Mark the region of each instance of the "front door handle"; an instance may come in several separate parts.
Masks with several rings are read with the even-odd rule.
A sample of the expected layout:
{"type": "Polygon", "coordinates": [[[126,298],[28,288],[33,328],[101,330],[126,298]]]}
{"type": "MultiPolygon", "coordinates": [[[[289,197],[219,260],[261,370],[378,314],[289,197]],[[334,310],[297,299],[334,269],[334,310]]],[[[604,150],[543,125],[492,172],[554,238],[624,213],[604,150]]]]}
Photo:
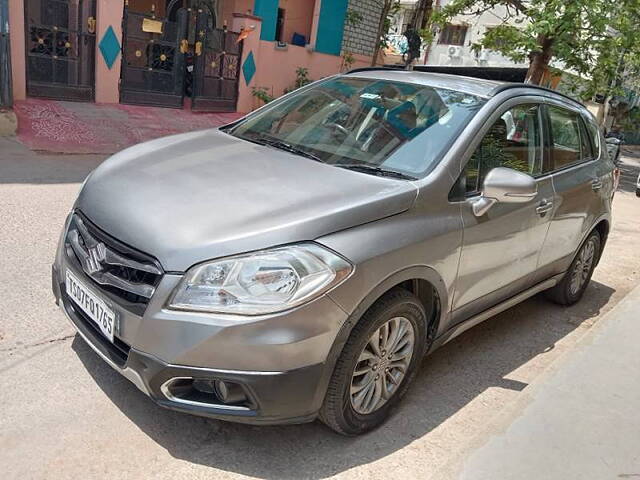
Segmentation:
{"type": "Polygon", "coordinates": [[[598,179],[596,179],[592,181],[592,188],[595,192],[603,187],[603,183],[602,180],[598,179]]]}
{"type": "Polygon", "coordinates": [[[540,214],[539,215],[543,216],[553,208],[553,202],[551,202],[545,199],[540,202],[536,208],[536,213],[540,214]]]}

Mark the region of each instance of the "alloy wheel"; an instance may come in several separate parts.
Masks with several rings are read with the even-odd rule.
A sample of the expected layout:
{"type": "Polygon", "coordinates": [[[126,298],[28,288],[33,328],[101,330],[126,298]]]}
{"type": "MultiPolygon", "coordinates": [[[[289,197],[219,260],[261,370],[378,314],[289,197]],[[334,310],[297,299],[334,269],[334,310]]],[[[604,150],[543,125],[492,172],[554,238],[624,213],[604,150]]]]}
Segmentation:
{"type": "Polygon", "coordinates": [[[596,248],[594,239],[589,239],[580,252],[577,258],[572,274],[569,287],[572,295],[577,294],[584,285],[589,277],[590,272],[595,258],[595,252],[596,248]]]}
{"type": "Polygon", "coordinates": [[[350,390],[351,405],[356,412],[364,415],[372,413],[384,405],[397,391],[408,370],[413,354],[415,346],[415,335],[413,325],[406,317],[394,317],[383,324],[371,335],[360,354],[352,375],[350,390]]]}

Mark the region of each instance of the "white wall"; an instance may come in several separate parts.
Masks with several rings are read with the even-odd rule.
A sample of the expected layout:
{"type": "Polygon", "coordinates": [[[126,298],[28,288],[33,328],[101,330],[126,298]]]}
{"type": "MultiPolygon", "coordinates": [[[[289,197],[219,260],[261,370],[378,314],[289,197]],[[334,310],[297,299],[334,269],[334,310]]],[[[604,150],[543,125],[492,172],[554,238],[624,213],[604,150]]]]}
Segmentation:
{"type": "MultiPolygon", "coordinates": [[[[464,45],[460,49],[460,55],[452,56],[448,53],[450,45],[443,45],[438,43],[438,34],[429,50],[427,65],[447,65],[503,67],[526,66],[525,62],[518,64],[494,51],[486,51],[481,62],[471,50],[470,45],[479,41],[484,35],[486,29],[497,26],[503,23],[503,17],[507,16],[504,7],[499,6],[478,16],[456,16],[451,23],[455,25],[460,25],[464,24],[468,26],[467,34],[464,45]]],[[[416,0],[402,0],[402,10],[411,9],[416,0]]],[[[392,23],[392,28],[401,26],[402,17],[403,13],[399,13],[392,23]]],[[[440,4],[444,6],[451,0],[441,0],[440,4]]],[[[424,56],[417,63],[424,64],[424,56]]]]}

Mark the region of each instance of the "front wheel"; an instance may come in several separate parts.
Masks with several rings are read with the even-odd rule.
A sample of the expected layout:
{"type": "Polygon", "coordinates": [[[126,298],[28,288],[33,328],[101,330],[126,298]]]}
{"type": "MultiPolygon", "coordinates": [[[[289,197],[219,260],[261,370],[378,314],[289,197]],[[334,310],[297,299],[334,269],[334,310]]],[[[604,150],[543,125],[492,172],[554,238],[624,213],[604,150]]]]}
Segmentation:
{"type": "Polygon", "coordinates": [[[547,291],[547,297],[556,303],[567,306],[572,305],[579,301],[587,287],[592,275],[599,257],[601,248],[601,239],[600,235],[597,231],[593,231],[584,242],[566,274],[556,286],[547,291]]]}
{"type": "Polygon", "coordinates": [[[375,303],[363,316],[353,330],[336,364],[320,414],[321,421],[337,432],[346,435],[355,435],[367,432],[383,423],[405,392],[416,373],[426,349],[425,332],[426,318],[423,306],[417,298],[409,292],[399,288],[391,291],[375,303]]]}

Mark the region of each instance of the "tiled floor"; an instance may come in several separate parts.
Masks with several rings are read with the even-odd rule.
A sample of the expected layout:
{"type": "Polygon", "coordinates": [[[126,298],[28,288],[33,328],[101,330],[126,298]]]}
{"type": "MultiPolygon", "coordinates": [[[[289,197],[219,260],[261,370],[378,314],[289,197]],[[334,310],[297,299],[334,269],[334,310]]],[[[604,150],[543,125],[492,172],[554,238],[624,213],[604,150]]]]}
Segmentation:
{"type": "Polygon", "coordinates": [[[112,104],[103,104],[68,102],[36,99],[15,102],[14,109],[18,119],[18,140],[32,150],[60,153],[98,153],[107,154],[116,152],[131,145],[156,138],[173,134],[223,125],[241,117],[236,113],[194,113],[187,109],[181,110],[165,108],[112,104]]]}

